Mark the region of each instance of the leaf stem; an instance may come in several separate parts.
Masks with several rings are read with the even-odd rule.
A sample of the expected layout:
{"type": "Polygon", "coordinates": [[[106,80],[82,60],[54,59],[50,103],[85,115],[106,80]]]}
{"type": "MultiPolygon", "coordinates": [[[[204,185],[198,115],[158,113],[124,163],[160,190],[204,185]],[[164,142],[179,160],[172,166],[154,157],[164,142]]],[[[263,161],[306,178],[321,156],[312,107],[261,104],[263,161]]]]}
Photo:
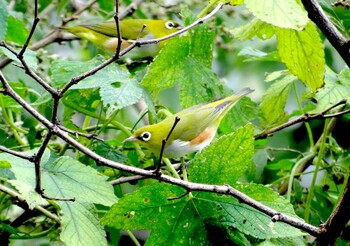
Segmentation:
{"type": "Polygon", "coordinates": [[[287,200],[291,201],[291,195],[293,183],[294,178],[296,175],[297,171],[299,168],[299,166],[315,157],[316,154],[312,152],[312,153],[309,154],[305,156],[296,162],[297,163],[293,166],[289,179],[287,193],[287,200]]]}
{"type": "Polygon", "coordinates": [[[327,130],[329,121],[329,119],[326,119],[324,125],[324,126],[321,143],[317,158],[316,164],[311,183],[309,188],[309,192],[307,197],[305,209],[305,213],[304,218],[307,223],[309,222],[311,207],[311,201],[313,197],[313,194],[317,177],[321,163],[322,163],[322,158],[324,154],[325,150],[325,143],[328,136],[327,134],[327,130]]]}
{"type": "Polygon", "coordinates": [[[168,158],[163,158],[163,160],[167,167],[171,172],[175,178],[180,179],[180,177],[176,170],[175,170],[174,166],[173,166],[168,158]]]}
{"type": "MultiPolygon", "coordinates": [[[[308,122],[304,122],[308,135],[309,139],[310,147],[310,149],[313,149],[314,147],[314,143],[312,131],[309,123],[308,122]]],[[[298,106],[298,107],[302,114],[305,114],[305,112],[304,112],[301,104],[300,99],[298,95],[295,82],[294,81],[293,86],[294,92],[298,106]]]]}
{"type": "Polygon", "coordinates": [[[134,243],[135,243],[136,246],[141,246],[141,245],[138,241],[137,239],[130,230],[126,230],[126,232],[134,243]]]}

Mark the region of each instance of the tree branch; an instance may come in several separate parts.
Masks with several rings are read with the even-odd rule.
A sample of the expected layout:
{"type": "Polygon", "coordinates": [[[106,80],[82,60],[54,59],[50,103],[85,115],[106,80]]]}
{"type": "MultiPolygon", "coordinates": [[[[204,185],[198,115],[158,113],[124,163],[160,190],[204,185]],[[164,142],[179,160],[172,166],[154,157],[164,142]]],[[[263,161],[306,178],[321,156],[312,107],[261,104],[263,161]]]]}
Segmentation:
{"type": "Polygon", "coordinates": [[[321,227],[321,235],[317,239],[318,245],[335,245],[336,240],[340,235],[345,226],[350,219],[350,212],[349,214],[350,208],[350,174],[348,174],[348,179],[342,197],[340,201],[330,216],[327,220],[321,227]]]}
{"type": "Polygon", "coordinates": [[[316,0],[302,0],[303,5],[308,13],[309,18],[314,22],[326,37],[342,58],[344,60],[348,67],[350,67],[350,44],[348,39],[346,38],[339,32],[326,15],[316,0]]]}
{"type": "Polygon", "coordinates": [[[346,100],[343,100],[339,102],[319,113],[310,115],[311,114],[305,114],[300,116],[295,119],[291,120],[288,122],[266,131],[259,134],[255,135],[255,140],[262,139],[272,136],[273,134],[274,133],[293,125],[303,122],[307,122],[314,119],[321,119],[332,118],[341,116],[350,112],[350,109],[331,114],[326,115],[326,113],[335,108],[341,105],[346,104],[346,100]]]}
{"type": "Polygon", "coordinates": [[[138,175],[159,180],[168,183],[182,187],[188,190],[197,191],[203,191],[221,194],[229,195],[236,198],[241,202],[253,207],[271,217],[278,215],[279,220],[277,221],[283,222],[305,231],[314,236],[318,236],[320,233],[320,228],[313,226],[298,219],[282,214],[277,211],[270,208],[227,185],[217,186],[219,185],[213,185],[194,183],[171,177],[162,173],[156,173],[153,171],[145,170],[109,160],[97,154],[74,139],[69,136],[62,130],[44,117],[33,108],[24,100],[10,87],[0,71],[0,80],[8,94],[13,98],[26,110],[49,129],[52,133],[56,135],[101,165],[107,166],[116,169],[138,175]]]}
{"type": "MultiPolygon", "coordinates": [[[[18,193],[10,189],[5,186],[0,184],[0,190],[5,193],[6,193],[12,197],[16,198],[18,201],[22,202],[26,202],[25,198],[21,195],[18,193]]],[[[59,217],[41,206],[38,205],[33,208],[35,209],[46,215],[47,217],[60,224],[61,222],[59,217]]]]}

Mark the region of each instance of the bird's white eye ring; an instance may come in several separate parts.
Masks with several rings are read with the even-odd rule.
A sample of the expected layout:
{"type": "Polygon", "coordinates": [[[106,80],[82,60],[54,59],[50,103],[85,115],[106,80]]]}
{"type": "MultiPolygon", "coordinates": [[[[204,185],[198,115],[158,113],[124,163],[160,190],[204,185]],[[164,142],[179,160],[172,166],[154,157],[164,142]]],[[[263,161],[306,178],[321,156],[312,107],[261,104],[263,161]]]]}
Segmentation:
{"type": "Polygon", "coordinates": [[[175,27],[175,24],[173,22],[169,21],[165,23],[165,27],[168,29],[171,29],[175,27]]]}
{"type": "Polygon", "coordinates": [[[142,140],[146,142],[150,140],[152,135],[150,134],[152,133],[145,131],[147,132],[143,132],[140,136],[142,140]]]}

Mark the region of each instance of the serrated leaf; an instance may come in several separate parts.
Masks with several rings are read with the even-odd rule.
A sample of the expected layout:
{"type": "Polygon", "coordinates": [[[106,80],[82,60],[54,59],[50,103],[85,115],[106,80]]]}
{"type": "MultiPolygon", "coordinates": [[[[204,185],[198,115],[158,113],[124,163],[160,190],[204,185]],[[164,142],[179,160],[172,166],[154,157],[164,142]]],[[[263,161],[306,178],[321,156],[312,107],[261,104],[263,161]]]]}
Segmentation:
{"type": "Polygon", "coordinates": [[[275,33],[274,28],[270,25],[256,18],[255,17],[252,21],[244,25],[242,25],[238,27],[231,30],[231,32],[236,39],[243,41],[253,38],[255,36],[259,37],[260,39],[265,40],[270,39],[275,33]]]}
{"type": "MultiPolygon", "coordinates": [[[[98,223],[95,212],[92,210],[93,203],[109,206],[116,202],[116,198],[114,194],[112,186],[106,182],[106,177],[101,176],[97,171],[67,156],[63,157],[58,157],[46,151],[42,157],[41,172],[42,186],[48,196],[55,197],[76,198],[74,202],[57,201],[63,212],[62,229],[61,239],[68,245],[107,245],[103,229],[98,223]]],[[[0,153],[0,160],[6,160],[10,162],[12,166],[11,170],[15,175],[17,182],[21,182],[33,188],[35,184],[34,169],[34,164],[28,161],[5,153],[0,153]]],[[[35,153],[35,150],[23,153],[29,155],[35,153]]],[[[30,199],[26,193],[22,193],[26,200],[30,199]]],[[[31,206],[40,205],[33,200],[31,206]]]]}
{"type": "Polygon", "coordinates": [[[254,149],[253,126],[249,124],[244,127],[239,128],[233,133],[223,136],[216,140],[210,145],[197,154],[195,158],[189,166],[189,172],[191,181],[195,182],[221,185],[226,183],[229,184],[233,184],[245,173],[254,154],[254,149]]]}
{"type": "Polygon", "coordinates": [[[113,161],[118,162],[124,163],[128,159],[124,154],[124,153],[114,148],[105,142],[98,141],[94,141],[92,146],[94,151],[101,156],[113,161]]]}
{"type": "MultiPolygon", "coordinates": [[[[18,104],[18,102],[11,97],[2,95],[1,93],[0,98],[0,102],[3,108],[9,108],[15,112],[20,113],[23,109],[23,107],[18,104]]],[[[9,82],[10,85],[13,90],[19,95],[23,98],[26,98],[28,94],[28,87],[23,84],[25,83],[21,82],[9,82]]]]}
{"type": "Polygon", "coordinates": [[[265,22],[281,28],[288,28],[296,30],[300,30],[305,27],[308,21],[307,12],[294,0],[245,0],[245,3],[248,9],[252,12],[254,16],[265,22]]]}
{"type": "Polygon", "coordinates": [[[260,114],[261,125],[267,127],[271,127],[284,122],[288,120],[288,116],[285,111],[285,107],[290,90],[292,85],[296,80],[295,76],[290,74],[273,83],[269,88],[264,94],[262,98],[261,105],[261,116],[260,114]]]}
{"type": "Polygon", "coordinates": [[[294,75],[295,75],[314,92],[319,88],[323,86],[323,82],[325,70],[325,57],[321,39],[313,23],[310,21],[306,27],[302,31],[298,31],[287,29],[283,29],[281,28],[276,30],[276,34],[278,42],[277,48],[282,61],[294,75]]]}
{"type": "Polygon", "coordinates": [[[280,59],[278,54],[276,51],[268,53],[260,51],[260,50],[247,46],[248,47],[244,47],[237,55],[246,57],[248,58],[244,60],[244,62],[263,61],[272,61],[276,62],[280,61],[280,59]]]}
{"type": "Polygon", "coordinates": [[[325,86],[317,91],[315,98],[317,100],[317,104],[315,109],[310,112],[311,113],[319,113],[323,111],[344,99],[348,101],[350,101],[350,87],[339,83],[327,82],[325,86]]]}
{"type": "Polygon", "coordinates": [[[40,205],[49,205],[49,203],[36,192],[34,187],[26,182],[25,182],[18,180],[9,180],[8,182],[16,188],[20,193],[20,194],[26,198],[26,201],[30,209],[33,209],[35,206],[40,205]]]}
{"type": "MultiPolygon", "coordinates": [[[[131,230],[144,229],[150,229],[151,233],[145,245],[177,245],[180,243],[183,245],[208,245],[210,241],[210,237],[213,228],[220,228],[224,230],[224,237],[229,238],[230,231],[236,229],[245,234],[258,239],[280,238],[300,236],[302,235],[300,231],[290,226],[280,222],[272,223],[270,217],[244,204],[240,203],[232,197],[203,192],[193,192],[192,196],[188,196],[172,200],[167,199],[171,197],[177,197],[185,192],[182,188],[162,183],[154,183],[154,184],[143,188],[132,194],[120,199],[102,219],[101,223],[113,227],[131,230]]],[[[246,185],[236,186],[239,190],[245,192],[249,195],[274,209],[295,217],[292,205],[271,190],[261,185],[256,185],[250,184],[246,185]]]]}
{"type": "Polygon", "coordinates": [[[121,87],[117,88],[111,85],[106,84],[100,88],[100,93],[101,97],[104,107],[108,108],[106,116],[109,117],[117,110],[136,103],[142,96],[143,92],[141,88],[136,80],[132,79],[125,83],[121,83],[121,87]]]}
{"type": "Polygon", "coordinates": [[[11,16],[9,16],[8,19],[8,28],[6,37],[6,41],[11,41],[20,44],[24,44],[29,34],[29,32],[26,28],[25,24],[20,20],[15,17],[11,16]]]}
{"type": "MultiPolygon", "coordinates": [[[[90,76],[74,86],[70,89],[91,89],[98,88],[104,107],[108,108],[107,111],[107,117],[117,110],[136,103],[142,96],[142,90],[137,81],[138,80],[132,78],[128,71],[124,68],[115,64],[111,64],[91,76],[90,76]]],[[[88,71],[102,63],[104,59],[100,56],[98,56],[88,62],[72,61],[57,61],[52,64],[51,69],[52,79],[54,86],[61,87],[69,81],[70,79],[88,71]]]]}
{"type": "Polygon", "coordinates": [[[8,23],[7,22],[8,16],[7,5],[8,5],[4,0],[0,0],[0,40],[4,40],[7,32],[7,27],[8,23]]]}
{"type": "MultiPolygon", "coordinates": [[[[33,51],[29,49],[27,49],[25,53],[23,58],[31,69],[36,70],[38,66],[38,62],[36,56],[36,52],[33,51]]],[[[5,48],[4,47],[0,47],[0,52],[1,52],[10,59],[16,62],[17,64],[21,64],[21,63],[14,54],[9,51],[5,48]]],[[[16,52],[19,52],[19,50],[16,50],[16,52]]]]}
{"type": "Polygon", "coordinates": [[[177,37],[169,41],[161,51],[150,66],[141,84],[151,93],[154,99],[161,90],[170,88],[177,84],[180,84],[180,95],[182,108],[186,108],[200,103],[207,102],[216,98],[222,97],[222,86],[219,82],[217,76],[211,71],[213,42],[216,34],[205,24],[195,28],[192,32],[187,33],[187,35],[181,37],[177,37]]]}
{"type": "MultiPolygon", "coordinates": [[[[94,58],[88,61],[70,61],[60,60],[54,61],[51,65],[50,69],[52,82],[55,87],[61,88],[73,78],[90,70],[103,63],[104,59],[102,56],[99,55],[94,58]]],[[[99,88],[105,84],[109,84],[117,82],[126,82],[130,79],[130,75],[128,71],[120,66],[114,64],[110,64],[96,73],[83,80],[77,84],[72,87],[72,89],[82,89],[99,88]]]]}
{"type": "Polygon", "coordinates": [[[60,236],[61,240],[67,245],[76,246],[83,246],[108,245],[107,242],[105,233],[102,226],[99,224],[99,220],[97,216],[96,217],[97,212],[95,208],[91,203],[77,202],[57,202],[62,208],[64,214],[62,217],[62,232],[60,236]]]}

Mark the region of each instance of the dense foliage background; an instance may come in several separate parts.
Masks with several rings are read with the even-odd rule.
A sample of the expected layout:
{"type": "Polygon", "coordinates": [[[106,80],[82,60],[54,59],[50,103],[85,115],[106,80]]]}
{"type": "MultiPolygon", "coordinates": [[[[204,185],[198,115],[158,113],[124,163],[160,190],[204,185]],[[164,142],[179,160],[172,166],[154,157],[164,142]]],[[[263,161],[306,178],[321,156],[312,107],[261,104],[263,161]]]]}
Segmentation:
{"type": "Polygon", "coordinates": [[[135,244],[160,245],[304,245],[308,243],[347,245],[349,234],[349,120],[346,100],[350,99],[350,58],[348,40],[350,18],[348,1],[282,0],[232,0],[228,3],[195,1],[119,1],[119,18],[169,19],[179,21],[183,26],[198,23],[182,34],[170,38],[156,58],[131,62],[100,50],[85,40],[81,40],[66,32],[63,27],[113,20],[116,4],[112,1],[20,1],[0,0],[0,185],[1,245],[55,244],[78,245],[127,245],[131,239],[135,244]],[[167,160],[160,177],[153,172],[159,158],[138,145],[122,143],[139,126],[160,121],[166,115],[191,106],[229,95],[245,87],[253,88],[255,92],[244,98],[229,112],[220,125],[216,140],[199,154],[186,157],[191,163],[186,170],[175,172],[171,165],[178,169],[179,160],[167,160]]]}

